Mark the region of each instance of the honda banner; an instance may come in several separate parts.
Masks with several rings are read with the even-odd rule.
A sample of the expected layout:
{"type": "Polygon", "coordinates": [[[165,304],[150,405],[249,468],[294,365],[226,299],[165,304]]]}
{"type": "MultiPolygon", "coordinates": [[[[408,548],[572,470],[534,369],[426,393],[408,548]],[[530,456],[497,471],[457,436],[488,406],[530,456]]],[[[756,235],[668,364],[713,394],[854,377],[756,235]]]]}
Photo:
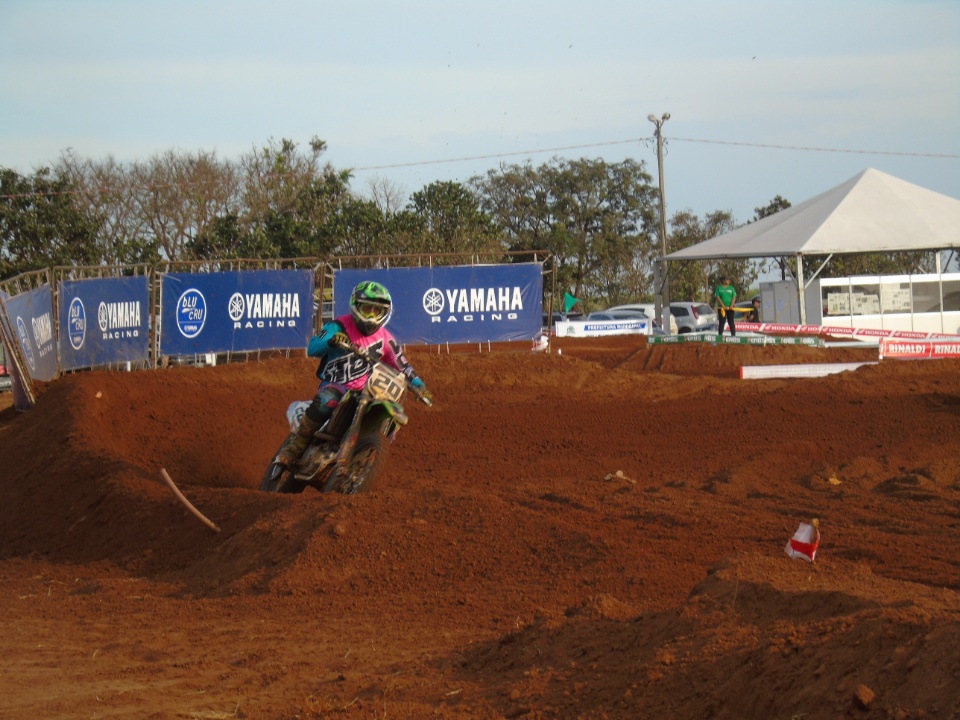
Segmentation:
{"type": "Polygon", "coordinates": [[[353,288],[364,279],[380,282],[390,291],[393,301],[393,316],[388,327],[403,344],[431,344],[518,340],[530,340],[541,331],[543,280],[541,263],[417,268],[367,269],[337,270],[334,279],[335,315],[349,313],[349,300],[353,288]]]}
{"type": "Polygon", "coordinates": [[[275,349],[305,348],[312,330],[313,302],[313,272],[309,270],[256,270],[237,272],[167,274],[162,278],[161,325],[161,354],[166,355],[187,355],[222,352],[236,352],[275,349]]]}
{"type": "Polygon", "coordinates": [[[58,288],[58,311],[60,326],[60,353],[62,370],[68,370],[131,361],[148,360],[150,324],[149,284],[146,276],[130,277],[100,278],[61,282],[58,288]]]}

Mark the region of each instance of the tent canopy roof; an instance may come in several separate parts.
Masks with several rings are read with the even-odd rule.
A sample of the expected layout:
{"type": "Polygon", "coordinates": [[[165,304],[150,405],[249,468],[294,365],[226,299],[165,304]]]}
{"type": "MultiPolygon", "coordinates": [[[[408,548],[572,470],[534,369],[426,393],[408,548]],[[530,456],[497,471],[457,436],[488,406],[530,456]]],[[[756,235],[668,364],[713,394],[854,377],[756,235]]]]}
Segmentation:
{"type": "Polygon", "coordinates": [[[666,260],[679,260],[863,253],[946,249],[960,246],[960,200],[918,186],[873,169],[867,169],[846,182],[810,199],[745,226],[667,255],[666,260]]]}

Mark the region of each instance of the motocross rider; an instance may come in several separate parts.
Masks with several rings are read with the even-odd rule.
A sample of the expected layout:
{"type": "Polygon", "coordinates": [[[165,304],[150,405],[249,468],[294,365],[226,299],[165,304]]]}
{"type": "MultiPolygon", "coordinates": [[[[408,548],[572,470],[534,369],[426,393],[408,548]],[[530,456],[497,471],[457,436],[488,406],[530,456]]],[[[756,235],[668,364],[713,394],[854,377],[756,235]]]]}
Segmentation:
{"type": "Polygon", "coordinates": [[[359,389],[364,386],[371,372],[370,365],[346,349],[352,345],[382,356],[384,362],[405,374],[420,395],[429,400],[433,397],[404,355],[401,346],[386,326],[392,314],[392,298],[386,287],[375,281],[362,281],[354,288],[349,301],[350,312],[324,325],[319,334],[310,339],[307,351],[309,356],[322,359],[316,373],[321,380],[318,391],[302,418],[298,430],[291,434],[276,460],[278,464],[289,466],[297,462],[316,432],[331,417],[347,389],[359,389]]]}

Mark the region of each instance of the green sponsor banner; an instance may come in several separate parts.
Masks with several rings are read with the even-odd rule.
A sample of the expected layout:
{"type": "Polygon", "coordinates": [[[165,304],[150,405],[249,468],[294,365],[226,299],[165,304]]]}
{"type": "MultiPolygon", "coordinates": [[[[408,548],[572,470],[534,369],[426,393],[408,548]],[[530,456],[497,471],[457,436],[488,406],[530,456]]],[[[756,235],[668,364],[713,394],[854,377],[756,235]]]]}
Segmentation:
{"type": "Polygon", "coordinates": [[[674,336],[653,336],[648,339],[648,344],[654,345],[661,344],[665,345],[683,343],[702,343],[718,345],[802,345],[816,347],[826,347],[823,339],[816,337],[784,337],[762,336],[725,336],[719,337],[714,334],[687,334],[674,336]]]}

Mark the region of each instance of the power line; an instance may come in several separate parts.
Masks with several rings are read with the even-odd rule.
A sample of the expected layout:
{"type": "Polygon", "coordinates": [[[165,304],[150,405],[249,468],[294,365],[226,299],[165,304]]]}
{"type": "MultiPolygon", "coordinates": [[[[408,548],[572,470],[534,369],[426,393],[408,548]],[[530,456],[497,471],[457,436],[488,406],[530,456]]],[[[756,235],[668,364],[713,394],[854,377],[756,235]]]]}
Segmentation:
{"type": "Polygon", "coordinates": [[[470,156],[466,156],[455,158],[381,165],[356,167],[351,169],[358,171],[387,169],[459,162],[525,155],[538,154],[578,149],[582,149],[606,146],[638,143],[643,144],[649,142],[650,138],[633,139],[564,146],[498,153],[470,156]]]}
{"type": "MultiPolygon", "coordinates": [[[[355,167],[350,169],[355,172],[425,166],[530,155],[630,144],[649,145],[654,138],[648,137],[630,139],[532,149],[440,159],[355,167]]],[[[686,142],[809,152],[835,153],[949,159],[959,159],[960,155],[893,151],[834,148],[811,146],[769,144],[697,138],[673,137],[664,137],[665,144],[673,142],[686,142]]],[[[60,192],[12,194],[0,195],[0,199],[8,199],[69,194],[73,194],[77,191],[64,191],[60,192]]]]}
{"type": "MultiPolygon", "coordinates": [[[[629,144],[648,144],[653,139],[647,137],[633,139],[535,149],[443,159],[380,165],[354,167],[353,171],[363,171],[432,165],[524,155],[529,155],[578,149],[585,149],[605,146],[629,144]]],[[[959,159],[960,155],[873,150],[867,150],[769,144],[677,137],[664,137],[664,142],[689,142],[799,151],[843,153],[934,158],[959,159]]]]}
{"type": "Polygon", "coordinates": [[[672,139],[678,141],[728,145],[736,146],[817,152],[845,153],[896,156],[956,159],[960,157],[956,154],[942,154],[907,152],[871,150],[845,149],[810,146],[800,146],[769,144],[753,143],[730,141],[672,137],[664,139],[668,141],[672,139]]]}

